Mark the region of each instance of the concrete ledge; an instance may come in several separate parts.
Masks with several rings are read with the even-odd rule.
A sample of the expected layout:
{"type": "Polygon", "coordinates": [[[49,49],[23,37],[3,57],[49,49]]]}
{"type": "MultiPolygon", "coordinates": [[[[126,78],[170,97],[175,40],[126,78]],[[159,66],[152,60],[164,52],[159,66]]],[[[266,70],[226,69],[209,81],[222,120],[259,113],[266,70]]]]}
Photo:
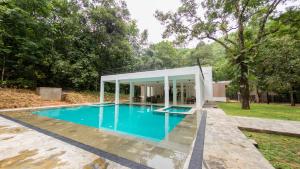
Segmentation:
{"type": "Polygon", "coordinates": [[[31,107],[16,108],[6,109],[0,109],[0,112],[15,112],[26,111],[39,110],[53,108],[71,107],[77,106],[88,105],[94,104],[98,104],[98,102],[96,103],[84,103],[74,104],[58,105],[47,106],[31,107]]]}
{"type": "Polygon", "coordinates": [[[300,134],[297,133],[283,132],[271,130],[261,129],[252,128],[242,127],[237,127],[241,130],[256,132],[261,133],[274,134],[283,135],[287,136],[300,137],[300,134]]]}
{"type": "Polygon", "coordinates": [[[235,122],[238,127],[245,130],[259,132],[274,134],[277,134],[291,136],[300,137],[300,122],[296,121],[281,120],[269,119],[258,118],[250,117],[246,117],[232,116],[231,118],[233,122],[235,122]]]}
{"type": "Polygon", "coordinates": [[[40,95],[43,100],[52,100],[61,101],[62,99],[62,88],[46,87],[38,87],[36,90],[37,94],[40,95]]]}

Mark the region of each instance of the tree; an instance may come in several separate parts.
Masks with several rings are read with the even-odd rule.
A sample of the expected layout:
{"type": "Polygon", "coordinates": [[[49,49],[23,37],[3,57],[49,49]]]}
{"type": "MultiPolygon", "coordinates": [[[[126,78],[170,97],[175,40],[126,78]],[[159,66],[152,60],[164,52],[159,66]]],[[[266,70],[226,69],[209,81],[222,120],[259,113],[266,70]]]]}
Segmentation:
{"type": "MultiPolygon", "coordinates": [[[[204,65],[212,65],[213,63],[213,59],[212,59],[213,57],[212,48],[211,46],[206,44],[202,42],[201,41],[191,53],[190,58],[187,59],[191,62],[196,62],[194,61],[199,58],[201,60],[201,64],[204,65]]],[[[189,63],[191,64],[193,63],[189,63]]]]}
{"type": "Polygon", "coordinates": [[[258,78],[258,86],[264,90],[270,90],[276,92],[289,92],[290,96],[291,106],[295,106],[295,90],[300,87],[300,44],[299,40],[300,36],[300,11],[296,9],[291,9],[286,12],[277,18],[275,18],[275,22],[270,22],[268,26],[274,26],[274,23],[279,28],[277,32],[270,36],[266,39],[266,43],[262,44],[259,48],[258,58],[255,63],[256,68],[254,73],[258,78]]]}
{"type": "Polygon", "coordinates": [[[232,64],[235,65],[239,72],[239,85],[242,101],[242,109],[250,109],[249,96],[250,96],[248,75],[249,77],[249,68],[250,64],[255,58],[258,48],[265,38],[268,35],[276,31],[276,29],[266,29],[266,23],[268,22],[269,18],[275,15],[278,5],[288,1],[286,0],[237,0],[230,0],[226,1],[220,0],[206,0],[201,3],[202,7],[201,13],[205,15],[199,15],[199,10],[200,4],[192,0],[182,0],[182,4],[175,13],[169,12],[165,13],[156,11],[156,17],[167,27],[163,35],[166,38],[176,33],[176,42],[181,43],[195,38],[200,40],[207,39],[217,42],[224,47],[229,58],[232,64]],[[230,33],[235,31],[237,32],[230,37],[230,33]],[[255,34],[249,34],[250,30],[255,34]],[[222,38],[219,38],[221,34],[222,38]]]}
{"type": "Polygon", "coordinates": [[[125,2],[121,0],[97,0],[93,1],[77,0],[6,0],[0,2],[0,48],[1,86],[14,87],[23,87],[33,88],[37,86],[53,86],[83,90],[94,90],[98,88],[99,84],[100,76],[106,73],[115,73],[132,69],[134,62],[133,52],[138,41],[139,31],[135,23],[131,18],[125,2]]]}
{"type": "Polygon", "coordinates": [[[139,66],[145,69],[155,69],[170,68],[179,67],[182,59],[180,54],[179,56],[179,50],[174,46],[172,42],[167,41],[163,41],[155,44],[152,44],[147,48],[144,51],[141,58],[143,64],[139,66]]]}

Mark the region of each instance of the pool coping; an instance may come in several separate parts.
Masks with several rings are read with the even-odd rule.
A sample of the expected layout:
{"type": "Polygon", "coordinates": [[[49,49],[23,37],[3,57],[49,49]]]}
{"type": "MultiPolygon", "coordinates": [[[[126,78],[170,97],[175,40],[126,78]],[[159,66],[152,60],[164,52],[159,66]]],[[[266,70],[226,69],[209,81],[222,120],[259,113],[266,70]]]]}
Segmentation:
{"type": "Polygon", "coordinates": [[[195,113],[197,109],[189,106],[183,106],[171,105],[173,106],[168,106],[161,108],[160,108],[154,111],[156,112],[165,113],[176,114],[191,115],[195,113]],[[191,108],[189,111],[185,112],[169,112],[164,109],[166,109],[171,107],[180,107],[187,108],[191,108]]]}
{"type": "Polygon", "coordinates": [[[55,108],[72,107],[88,105],[99,104],[98,102],[88,102],[90,103],[86,103],[70,104],[57,105],[45,106],[29,107],[13,108],[4,109],[0,109],[0,113],[7,112],[15,112],[26,111],[41,110],[55,108]]]}
{"type": "MultiPolygon", "coordinates": [[[[109,160],[114,161],[111,156],[111,155],[119,157],[116,155],[106,151],[107,150],[102,150],[93,146],[87,145],[78,141],[74,140],[71,138],[66,137],[58,133],[56,133],[50,130],[41,128],[40,126],[36,126],[36,124],[33,125],[28,122],[12,117],[4,115],[0,115],[3,117],[5,116],[8,117],[7,119],[17,122],[23,125],[23,124],[33,126],[33,129],[45,134],[46,133],[51,133],[48,135],[53,136],[51,135],[61,138],[65,138],[68,140],[65,142],[69,143],[68,141],[72,140],[71,141],[71,143],[78,144],[79,144],[78,148],[82,148],[83,145],[83,149],[87,148],[95,148],[95,150],[91,150],[93,154],[94,153],[100,156],[109,160]],[[99,151],[103,153],[103,152],[108,154],[108,156],[103,156],[99,155],[99,151]]],[[[27,112],[35,110],[39,110],[55,108],[69,107],[84,106],[82,105],[100,104],[98,103],[86,103],[82,104],[75,104],[67,105],[51,106],[37,107],[33,107],[22,109],[13,109],[7,112],[16,112],[25,111],[27,112]]],[[[138,141],[146,142],[147,143],[152,142],[145,139],[140,139],[136,137],[127,136],[123,134],[116,133],[104,130],[101,130],[110,134],[127,138],[133,138],[138,141]]],[[[193,151],[194,145],[194,143],[197,137],[198,126],[197,125],[196,129],[192,144],[189,146],[190,152],[188,153],[184,163],[189,163],[188,159],[190,155],[191,151],[193,151]]],[[[127,166],[126,164],[123,164],[122,159],[129,160],[127,161],[131,161],[134,163],[140,164],[125,157],[120,157],[121,158],[121,162],[115,161],[116,162],[122,165],[127,166]]],[[[141,164],[142,166],[136,167],[139,168],[146,167],[150,168],[148,166],[144,166],[144,164],[141,164]]],[[[170,135],[173,131],[172,131],[168,134],[170,135]]],[[[154,146],[159,147],[161,146],[156,145],[154,146]]],[[[167,147],[160,147],[165,149],[167,147]]],[[[177,150],[173,150],[172,148],[172,151],[179,151],[177,150]]],[[[137,104],[135,105],[142,106],[138,104],[137,104]]],[[[162,139],[161,143],[164,141],[162,139]]],[[[185,164],[182,166],[186,166],[185,164]]],[[[116,157],[112,157],[114,158],[116,158],[116,157]]],[[[145,105],[148,106],[150,105],[145,105]]],[[[186,107],[188,106],[183,106],[186,107]]]]}

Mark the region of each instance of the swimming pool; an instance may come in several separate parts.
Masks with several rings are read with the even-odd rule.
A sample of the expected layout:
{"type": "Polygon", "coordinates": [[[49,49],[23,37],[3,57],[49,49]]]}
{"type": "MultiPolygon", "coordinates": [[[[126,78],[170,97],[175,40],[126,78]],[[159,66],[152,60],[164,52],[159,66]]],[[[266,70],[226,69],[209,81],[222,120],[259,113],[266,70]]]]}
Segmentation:
{"type": "Polygon", "coordinates": [[[176,126],[186,115],[178,114],[160,113],[153,111],[162,107],[154,106],[143,106],[137,105],[119,104],[121,105],[116,105],[94,106],[96,105],[62,108],[51,109],[36,111],[32,114],[62,120],[87,126],[97,128],[103,129],[115,132],[133,136],[146,139],[153,141],[160,141],[164,139],[167,134],[173,130],[176,126]]]}

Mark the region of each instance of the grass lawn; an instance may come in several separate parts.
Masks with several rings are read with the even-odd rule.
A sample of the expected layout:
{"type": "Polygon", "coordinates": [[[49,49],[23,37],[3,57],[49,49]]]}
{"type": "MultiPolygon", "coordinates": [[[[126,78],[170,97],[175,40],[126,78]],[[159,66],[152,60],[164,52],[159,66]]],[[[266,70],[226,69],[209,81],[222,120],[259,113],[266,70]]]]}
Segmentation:
{"type": "Polygon", "coordinates": [[[263,104],[253,103],[250,105],[251,109],[249,110],[242,110],[240,106],[240,103],[218,103],[218,106],[225,111],[225,113],[229,115],[240,116],[256,117],[263,118],[279,119],[284,120],[291,120],[300,121],[300,107],[292,107],[288,105],[280,104],[263,104]]]}
{"type": "Polygon", "coordinates": [[[253,139],[258,143],[258,147],[259,151],[263,154],[266,159],[269,160],[272,165],[277,169],[300,169],[300,138],[280,135],[272,134],[260,133],[244,131],[242,132],[249,138],[253,139]]]}

